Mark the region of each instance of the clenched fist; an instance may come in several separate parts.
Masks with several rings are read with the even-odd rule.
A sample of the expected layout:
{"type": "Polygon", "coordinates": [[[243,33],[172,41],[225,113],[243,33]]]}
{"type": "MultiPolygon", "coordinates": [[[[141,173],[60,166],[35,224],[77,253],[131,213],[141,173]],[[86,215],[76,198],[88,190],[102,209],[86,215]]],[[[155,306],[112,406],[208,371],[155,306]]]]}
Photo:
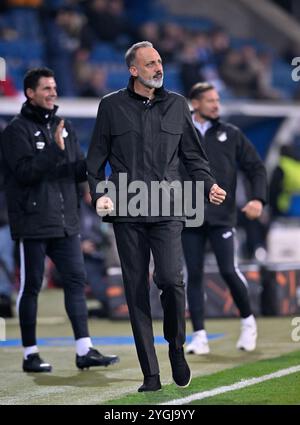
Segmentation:
{"type": "Polygon", "coordinates": [[[210,190],[209,197],[210,202],[216,205],[219,205],[225,200],[226,196],[226,191],[225,191],[216,184],[214,184],[211,188],[210,190]]]}
{"type": "Polygon", "coordinates": [[[99,216],[104,216],[111,213],[114,209],[114,205],[111,199],[105,195],[101,197],[96,201],[96,211],[99,216]]]}
{"type": "Polygon", "coordinates": [[[261,201],[257,200],[251,200],[243,207],[241,211],[245,213],[246,217],[251,220],[253,220],[259,217],[262,213],[263,209],[263,205],[261,201]]]}

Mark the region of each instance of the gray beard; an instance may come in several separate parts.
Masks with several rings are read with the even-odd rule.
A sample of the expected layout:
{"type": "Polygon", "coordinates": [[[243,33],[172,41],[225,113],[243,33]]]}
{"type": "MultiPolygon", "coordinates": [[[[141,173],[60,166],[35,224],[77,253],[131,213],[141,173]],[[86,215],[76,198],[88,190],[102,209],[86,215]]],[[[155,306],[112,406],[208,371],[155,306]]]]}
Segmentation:
{"type": "Polygon", "coordinates": [[[158,88],[162,87],[163,83],[163,77],[158,81],[154,79],[146,80],[139,76],[136,78],[145,86],[149,88],[158,88]]]}

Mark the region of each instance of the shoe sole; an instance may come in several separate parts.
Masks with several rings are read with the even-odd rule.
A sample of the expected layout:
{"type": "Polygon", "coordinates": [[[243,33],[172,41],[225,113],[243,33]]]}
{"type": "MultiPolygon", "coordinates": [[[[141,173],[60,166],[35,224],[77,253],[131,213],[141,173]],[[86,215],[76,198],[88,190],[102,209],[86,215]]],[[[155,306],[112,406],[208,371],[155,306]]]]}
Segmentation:
{"type": "Polygon", "coordinates": [[[28,373],[47,373],[52,372],[52,368],[48,369],[36,370],[27,370],[23,368],[23,372],[28,373]]]}
{"type": "Polygon", "coordinates": [[[113,364],[119,363],[120,359],[118,357],[117,359],[111,360],[107,362],[100,365],[99,364],[97,365],[82,366],[76,365],[78,369],[83,370],[87,369],[87,370],[91,367],[107,367],[113,364]]]}
{"type": "Polygon", "coordinates": [[[186,354],[189,355],[196,355],[200,356],[202,355],[206,355],[210,353],[210,351],[204,352],[202,352],[200,353],[193,350],[194,351],[186,351],[186,354]]]}
{"type": "Polygon", "coordinates": [[[141,391],[137,390],[137,392],[142,393],[157,392],[162,391],[162,388],[160,388],[156,390],[151,390],[141,391]]]}
{"type": "Polygon", "coordinates": [[[178,388],[183,388],[181,389],[186,388],[190,385],[192,378],[192,374],[191,372],[189,382],[185,385],[184,386],[180,385],[177,384],[174,380],[173,378],[173,381],[178,388]]]}
{"type": "Polygon", "coordinates": [[[236,348],[241,351],[250,352],[255,351],[256,347],[252,348],[251,349],[240,346],[236,348]]]}

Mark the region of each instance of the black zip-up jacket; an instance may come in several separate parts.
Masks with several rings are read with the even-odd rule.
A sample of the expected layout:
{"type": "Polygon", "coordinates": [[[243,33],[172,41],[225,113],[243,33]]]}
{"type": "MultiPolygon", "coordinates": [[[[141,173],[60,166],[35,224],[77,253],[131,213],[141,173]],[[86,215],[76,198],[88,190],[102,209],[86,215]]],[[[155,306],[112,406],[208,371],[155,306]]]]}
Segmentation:
{"type": "MultiPolygon", "coordinates": [[[[149,222],[173,219],[185,220],[184,213],[180,216],[171,213],[169,217],[163,216],[160,211],[157,217],[151,215],[151,200],[149,195],[148,202],[148,214],[137,216],[123,216],[119,213],[122,200],[118,204],[118,196],[122,190],[118,185],[120,173],[127,173],[128,184],[134,181],[144,181],[150,195],[151,191],[151,182],[166,182],[166,186],[176,180],[181,180],[179,165],[182,160],[193,180],[204,181],[205,194],[208,195],[209,191],[215,180],[210,171],[206,155],[200,145],[186,100],[183,96],[168,91],[163,88],[156,89],[154,98],[150,100],[134,92],[133,85],[134,79],[130,78],[128,87],[107,95],[101,100],[92,139],[87,158],[88,177],[93,203],[105,192],[97,190],[97,183],[105,181],[105,166],[108,160],[112,170],[112,174],[109,178],[117,187],[116,202],[114,216],[105,217],[105,221],[134,221],[149,222]]],[[[127,201],[127,205],[133,197],[129,193],[127,201]]],[[[170,199],[171,205],[174,200],[170,199]]]]}
{"type": "Polygon", "coordinates": [[[231,226],[235,226],[236,222],[236,206],[235,197],[236,193],[237,173],[238,169],[242,170],[249,181],[251,190],[250,199],[256,199],[265,204],[267,200],[267,179],[265,167],[257,152],[252,144],[241,131],[241,130],[232,124],[219,121],[217,121],[206,131],[204,138],[197,129],[197,132],[201,143],[207,155],[211,169],[218,183],[227,193],[226,199],[221,205],[217,206],[207,203],[205,209],[205,221],[211,225],[231,226]]]}
{"type": "Polygon", "coordinates": [[[74,131],[70,123],[66,121],[64,134],[65,150],[61,150],[54,141],[54,134],[60,119],[55,115],[57,107],[51,111],[38,107],[32,106],[29,102],[25,102],[20,112],[9,124],[2,134],[1,144],[3,155],[5,171],[5,187],[11,232],[13,239],[27,238],[34,239],[40,239],[58,237],[79,233],[79,223],[78,210],[79,206],[78,189],[78,182],[86,180],[86,165],[74,131]]]}

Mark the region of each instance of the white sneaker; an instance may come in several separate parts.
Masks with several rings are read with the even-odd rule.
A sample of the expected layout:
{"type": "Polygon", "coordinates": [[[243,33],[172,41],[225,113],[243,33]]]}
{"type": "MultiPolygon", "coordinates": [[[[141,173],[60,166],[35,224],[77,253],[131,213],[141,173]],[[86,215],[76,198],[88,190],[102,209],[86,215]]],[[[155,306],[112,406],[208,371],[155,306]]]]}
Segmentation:
{"type": "Polygon", "coordinates": [[[253,315],[251,315],[245,319],[241,319],[241,333],[238,341],[236,346],[237,348],[238,349],[247,351],[251,351],[255,350],[256,346],[257,332],[257,328],[255,319],[253,315]]]}
{"type": "Polygon", "coordinates": [[[193,333],[191,343],[187,345],[186,349],[186,353],[188,354],[192,354],[201,355],[208,354],[210,351],[208,343],[207,334],[205,330],[201,330],[193,333]]]}

